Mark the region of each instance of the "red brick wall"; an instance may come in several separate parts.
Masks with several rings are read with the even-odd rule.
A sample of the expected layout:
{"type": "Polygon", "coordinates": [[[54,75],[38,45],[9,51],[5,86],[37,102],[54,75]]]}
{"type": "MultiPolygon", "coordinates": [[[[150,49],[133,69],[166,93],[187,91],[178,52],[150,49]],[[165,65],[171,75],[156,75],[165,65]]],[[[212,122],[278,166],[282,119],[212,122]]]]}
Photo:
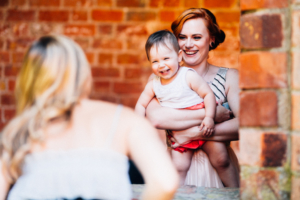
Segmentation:
{"type": "Polygon", "coordinates": [[[91,65],[94,81],[93,98],[106,100],[127,105],[133,107],[151,72],[150,66],[147,61],[144,46],[147,37],[154,31],[166,28],[170,29],[171,22],[184,10],[191,7],[205,7],[211,10],[216,16],[227,37],[224,43],[211,53],[210,58],[212,63],[222,66],[238,68],[239,44],[239,19],[240,13],[238,0],[188,0],[72,0],[0,0],[0,73],[1,77],[0,84],[0,130],[13,115],[15,106],[13,94],[15,79],[22,61],[24,53],[29,45],[40,36],[51,33],[57,33],[64,34],[74,39],[84,50],[91,65]]]}
{"type": "Polygon", "coordinates": [[[240,3],[242,13],[240,21],[241,49],[240,60],[240,87],[242,91],[240,95],[240,140],[241,190],[241,199],[300,199],[300,95],[299,68],[300,48],[300,0],[241,0],[240,3]]]}

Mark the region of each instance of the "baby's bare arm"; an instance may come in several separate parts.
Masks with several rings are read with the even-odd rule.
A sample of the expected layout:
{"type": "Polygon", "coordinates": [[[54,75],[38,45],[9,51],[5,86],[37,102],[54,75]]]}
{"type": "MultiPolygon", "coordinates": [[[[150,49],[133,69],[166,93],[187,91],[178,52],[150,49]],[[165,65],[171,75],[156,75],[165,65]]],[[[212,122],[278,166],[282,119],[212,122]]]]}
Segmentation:
{"type": "Polygon", "coordinates": [[[151,100],[152,100],[155,95],[154,91],[153,90],[153,82],[151,81],[149,82],[148,82],[144,90],[140,96],[135,107],[135,112],[139,115],[145,117],[146,109],[146,108],[151,100]]]}
{"type": "Polygon", "coordinates": [[[192,71],[188,71],[187,76],[187,81],[192,90],[194,90],[198,95],[204,99],[205,109],[205,117],[200,126],[200,129],[204,128],[204,135],[207,136],[211,135],[213,131],[214,127],[214,120],[216,109],[216,102],[215,97],[211,89],[207,83],[205,82],[203,78],[196,73],[192,71]]]}

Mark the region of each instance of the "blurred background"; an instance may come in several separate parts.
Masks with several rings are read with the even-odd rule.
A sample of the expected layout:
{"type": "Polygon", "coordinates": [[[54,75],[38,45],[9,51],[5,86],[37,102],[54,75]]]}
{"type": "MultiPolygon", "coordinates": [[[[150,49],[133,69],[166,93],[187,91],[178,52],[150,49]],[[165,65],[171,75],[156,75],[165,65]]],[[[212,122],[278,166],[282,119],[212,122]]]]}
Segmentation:
{"type": "Polygon", "coordinates": [[[20,68],[23,57],[29,45],[42,35],[54,33],[64,34],[74,39],[84,50],[91,65],[94,79],[94,86],[91,98],[111,101],[133,107],[146,83],[151,71],[144,48],[147,37],[155,31],[162,29],[170,29],[172,21],[185,9],[193,7],[204,7],[210,9],[215,15],[220,26],[226,34],[225,42],[216,49],[210,53],[209,57],[212,64],[232,68],[238,68],[239,44],[239,27],[240,9],[238,0],[130,0],[0,0],[0,72],[1,76],[0,85],[1,106],[0,113],[0,131],[15,112],[15,104],[13,92],[16,76],[20,68]]]}

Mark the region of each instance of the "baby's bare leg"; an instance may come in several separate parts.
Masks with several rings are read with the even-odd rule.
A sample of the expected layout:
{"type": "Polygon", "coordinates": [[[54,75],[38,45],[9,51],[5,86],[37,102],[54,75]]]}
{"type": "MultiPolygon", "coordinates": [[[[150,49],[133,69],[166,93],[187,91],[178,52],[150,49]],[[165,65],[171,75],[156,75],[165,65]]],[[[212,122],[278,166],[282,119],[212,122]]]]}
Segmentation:
{"type": "Polygon", "coordinates": [[[183,153],[177,152],[179,151],[172,150],[171,153],[172,159],[175,166],[179,174],[180,178],[180,185],[184,185],[185,179],[188,171],[191,164],[192,154],[193,156],[193,151],[189,150],[183,153]]]}
{"type": "Polygon", "coordinates": [[[239,176],[237,170],[234,166],[230,158],[229,157],[227,149],[225,143],[222,142],[208,141],[202,147],[208,156],[210,161],[212,165],[216,170],[221,180],[226,187],[239,187],[239,176]]]}

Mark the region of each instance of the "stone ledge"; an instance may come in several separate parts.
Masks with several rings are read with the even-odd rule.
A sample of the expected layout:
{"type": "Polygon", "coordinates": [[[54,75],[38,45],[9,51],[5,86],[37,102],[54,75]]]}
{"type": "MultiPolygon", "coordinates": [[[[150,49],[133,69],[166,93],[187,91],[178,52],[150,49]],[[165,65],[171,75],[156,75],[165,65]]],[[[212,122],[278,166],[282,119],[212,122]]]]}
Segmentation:
{"type": "MultiPolygon", "coordinates": [[[[174,200],[178,200],[185,199],[194,200],[198,199],[205,200],[220,200],[218,199],[227,200],[238,200],[240,199],[240,195],[239,188],[208,188],[204,187],[188,186],[181,186],[177,191],[175,195],[174,200]]],[[[132,198],[133,200],[138,199],[140,199],[141,194],[144,188],[144,185],[140,185],[134,184],[132,186],[133,195],[132,198]]]]}

